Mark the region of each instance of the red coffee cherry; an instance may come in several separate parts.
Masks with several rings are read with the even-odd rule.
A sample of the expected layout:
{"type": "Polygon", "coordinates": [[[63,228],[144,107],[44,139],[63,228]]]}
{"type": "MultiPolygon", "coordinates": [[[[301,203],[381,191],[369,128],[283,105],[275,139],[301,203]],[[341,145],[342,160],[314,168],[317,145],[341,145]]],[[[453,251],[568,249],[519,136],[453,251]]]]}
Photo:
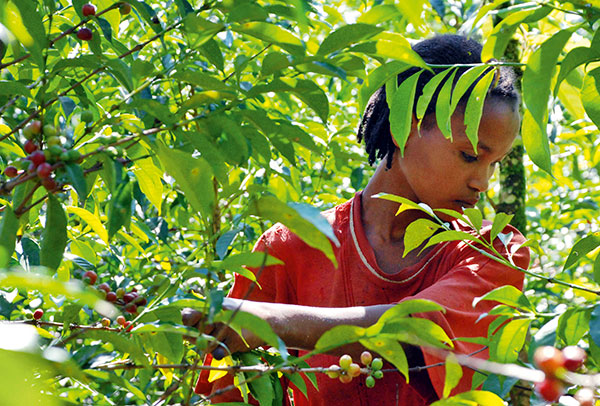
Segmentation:
{"type": "Polygon", "coordinates": [[[586,352],[581,348],[577,346],[568,346],[563,349],[562,353],[564,357],[564,367],[568,370],[573,372],[577,370],[582,367],[587,357],[586,352]]]}
{"type": "Polygon", "coordinates": [[[538,367],[540,369],[548,375],[551,376],[555,376],[558,369],[564,367],[565,360],[562,352],[554,347],[550,346],[543,346],[537,348],[534,354],[533,358],[534,362],[538,367]]]}
{"type": "Polygon", "coordinates": [[[137,306],[133,303],[129,303],[124,307],[124,311],[128,313],[135,314],[137,311],[137,306]]]}
{"type": "Polygon", "coordinates": [[[103,290],[107,293],[111,291],[111,289],[109,285],[105,282],[100,284],[99,284],[97,288],[101,290],[103,290]]]}
{"type": "Polygon", "coordinates": [[[130,13],[131,11],[131,5],[127,3],[121,3],[119,7],[119,11],[121,15],[126,15],[130,13]]]}
{"type": "Polygon", "coordinates": [[[94,5],[87,3],[89,4],[84,4],[82,7],[82,14],[87,17],[87,16],[91,16],[95,15],[96,11],[96,7],[94,5]]]}
{"type": "Polygon", "coordinates": [[[116,318],[116,321],[118,325],[124,326],[126,323],[127,322],[124,316],[120,315],[116,318]]]}
{"type": "Polygon", "coordinates": [[[84,27],[77,32],[77,36],[80,40],[85,41],[89,41],[92,39],[93,35],[92,31],[88,28],[84,27]]]}
{"type": "Polygon", "coordinates": [[[45,312],[41,309],[36,309],[33,314],[33,318],[36,320],[40,320],[42,317],[44,313],[45,312]]]}
{"type": "Polygon", "coordinates": [[[128,303],[135,299],[137,296],[132,292],[128,292],[130,293],[126,293],[123,297],[123,301],[126,303],[128,303]]]}
{"type": "Polygon", "coordinates": [[[82,279],[86,282],[91,285],[95,284],[95,283],[97,279],[97,274],[93,271],[89,270],[91,271],[86,271],[83,275],[82,279]]]}
{"type": "Polygon", "coordinates": [[[38,151],[34,151],[26,158],[31,161],[34,166],[36,167],[45,162],[46,160],[44,152],[37,150],[38,151]]]}
{"type": "Polygon", "coordinates": [[[57,189],[58,185],[56,181],[53,178],[50,177],[42,179],[42,184],[46,190],[51,191],[53,191],[57,189]]]}
{"type": "Polygon", "coordinates": [[[339,378],[340,382],[345,383],[349,383],[351,382],[353,378],[351,376],[347,375],[340,375],[339,378]]]}
{"type": "Polygon", "coordinates": [[[18,170],[16,167],[12,166],[7,166],[4,171],[5,176],[12,178],[16,177],[18,174],[18,170]]]}
{"type": "Polygon", "coordinates": [[[373,358],[371,353],[368,351],[364,351],[363,353],[362,351],[360,358],[363,365],[368,366],[369,366],[373,358]]]}
{"type": "Polygon", "coordinates": [[[28,154],[30,154],[37,150],[38,148],[37,144],[31,140],[27,140],[24,144],[24,151],[28,154]]]}
{"type": "Polygon", "coordinates": [[[44,162],[37,167],[37,173],[38,177],[42,179],[47,178],[51,175],[52,171],[52,165],[48,164],[49,163],[44,162]]]}
{"type": "Polygon", "coordinates": [[[351,363],[348,369],[347,373],[353,378],[359,376],[361,372],[360,370],[360,366],[359,365],[355,363],[351,363]]]}
{"type": "Polygon", "coordinates": [[[106,301],[113,303],[116,302],[117,298],[117,296],[115,292],[110,291],[106,293],[106,301]]]}
{"type": "Polygon", "coordinates": [[[539,395],[545,400],[551,402],[557,401],[564,392],[564,387],[562,383],[558,380],[550,378],[546,378],[544,381],[535,383],[535,388],[539,395]]]}
{"type": "Polygon", "coordinates": [[[34,136],[40,134],[42,127],[42,123],[38,120],[34,120],[23,129],[23,134],[26,139],[29,140],[34,136]]]}

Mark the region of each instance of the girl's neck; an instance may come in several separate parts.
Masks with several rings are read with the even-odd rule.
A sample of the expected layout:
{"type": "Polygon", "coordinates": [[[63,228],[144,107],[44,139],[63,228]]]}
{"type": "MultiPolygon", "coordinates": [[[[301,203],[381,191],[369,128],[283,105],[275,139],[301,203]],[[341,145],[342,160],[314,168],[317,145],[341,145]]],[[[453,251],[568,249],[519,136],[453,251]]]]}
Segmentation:
{"type": "Polygon", "coordinates": [[[396,217],[396,213],[399,207],[398,203],[378,198],[373,198],[372,196],[379,193],[387,193],[397,195],[414,201],[416,198],[408,193],[409,188],[401,171],[396,169],[397,165],[392,164],[392,168],[387,169],[385,161],[382,161],[371,178],[368,184],[362,193],[361,210],[363,225],[367,234],[383,242],[394,243],[402,240],[408,225],[417,218],[424,217],[425,213],[415,210],[404,211],[396,217]]]}

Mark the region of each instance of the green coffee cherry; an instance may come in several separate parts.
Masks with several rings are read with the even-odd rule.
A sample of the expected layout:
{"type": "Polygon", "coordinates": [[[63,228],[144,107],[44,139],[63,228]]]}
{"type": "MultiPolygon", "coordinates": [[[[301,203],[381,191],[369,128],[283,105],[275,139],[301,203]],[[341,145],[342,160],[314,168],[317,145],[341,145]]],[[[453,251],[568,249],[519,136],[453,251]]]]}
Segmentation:
{"type": "Polygon", "coordinates": [[[88,110],[84,110],[81,114],[81,120],[86,123],[89,123],[93,121],[94,117],[92,112],[88,110]]]}
{"type": "MultiPolygon", "coordinates": [[[[371,388],[375,386],[375,378],[372,376],[367,376],[365,381],[365,385],[369,388],[371,388]]],[[[379,372],[381,372],[380,370],[379,372]]]]}
{"type": "Polygon", "coordinates": [[[43,133],[46,138],[55,137],[59,134],[58,133],[55,127],[49,124],[48,124],[43,127],[43,133]]]}
{"type": "Polygon", "coordinates": [[[372,375],[374,378],[379,379],[383,378],[383,372],[381,370],[377,370],[373,372],[372,375]]]}

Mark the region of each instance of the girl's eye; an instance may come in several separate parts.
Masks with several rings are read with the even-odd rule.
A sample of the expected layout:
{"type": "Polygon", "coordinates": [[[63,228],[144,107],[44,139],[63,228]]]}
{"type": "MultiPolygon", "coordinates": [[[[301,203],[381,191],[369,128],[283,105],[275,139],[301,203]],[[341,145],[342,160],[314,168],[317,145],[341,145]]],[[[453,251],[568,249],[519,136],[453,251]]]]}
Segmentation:
{"type": "Polygon", "coordinates": [[[477,161],[478,157],[469,154],[461,151],[461,155],[463,160],[468,163],[474,162],[477,161]]]}

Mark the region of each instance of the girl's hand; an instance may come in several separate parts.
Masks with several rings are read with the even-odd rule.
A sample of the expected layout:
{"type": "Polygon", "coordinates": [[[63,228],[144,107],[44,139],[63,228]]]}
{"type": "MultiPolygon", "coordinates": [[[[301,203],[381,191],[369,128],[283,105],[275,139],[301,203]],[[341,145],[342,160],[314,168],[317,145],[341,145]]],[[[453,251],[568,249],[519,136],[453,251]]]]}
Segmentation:
{"type": "MultiPolygon", "coordinates": [[[[205,334],[215,337],[215,339],[209,346],[206,351],[211,353],[215,359],[219,360],[226,356],[236,352],[248,351],[263,344],[261,340],[249,331],[245,330],[241,331],[244,337],[243,340],[238,333],[223,323],[216,323],[206,324],[204,318],[204,314],[191,308],[184,308],[182,311],[182,321],[184,325],[197,328],[205,334]]],[[[241,301],[229,298],[225,298],[223,304],[223,309],[234,311],[239,308],[241,301]]]]}

